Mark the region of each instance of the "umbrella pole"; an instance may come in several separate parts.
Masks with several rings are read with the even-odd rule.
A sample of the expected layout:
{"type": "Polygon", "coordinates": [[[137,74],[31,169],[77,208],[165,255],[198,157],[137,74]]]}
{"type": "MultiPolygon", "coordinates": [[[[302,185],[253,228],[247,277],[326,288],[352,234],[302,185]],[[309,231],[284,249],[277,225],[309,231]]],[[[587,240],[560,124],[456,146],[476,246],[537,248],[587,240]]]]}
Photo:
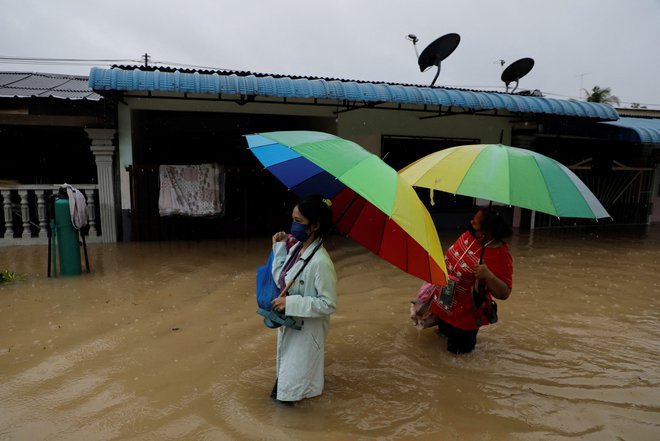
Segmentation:
{"type": "MultiPolygon", "coordinates": [[[[482,286],[483,286],[479,280],[477,280],[475,285],[472,290],[471,294],[473,307],[476,312],[480,311],[479,310],[486,300],[486,296],[482,292],[482,286]]],[[[479,262],[480,265],[483,264],[484,255],[486,246],[485,237],[485,231],[482,240],[482,245],[481,254],[479,262]]],[[[490,214],[492,206],[492,200],[490,200],[487,212],[488,216],[490,214]]],[[[481,327],[481,317],[476,317],[477,324],[481,327]]]]}
{"type": "MultiPolygon", "coordinates": [[[[479,264],[483,264],[483,262],[486,244],[485,243],[485,238],[486,237],[482,238],[482,247],[480,259],[479,264]]],[[[487,214],[489,215],[491,211],[492,205],[492,199],[489,203],[487,214]]]]}
{"type": "Polygon", "coordinates": [[[356,200],[358,196],[358,195],[355,191],[354,194],[352,198],[337,218],[336,220],[333,220],[332,225],[332,229],[341,232],[338,225],[343,218],[346,214],[352,205],[356,200]]]}

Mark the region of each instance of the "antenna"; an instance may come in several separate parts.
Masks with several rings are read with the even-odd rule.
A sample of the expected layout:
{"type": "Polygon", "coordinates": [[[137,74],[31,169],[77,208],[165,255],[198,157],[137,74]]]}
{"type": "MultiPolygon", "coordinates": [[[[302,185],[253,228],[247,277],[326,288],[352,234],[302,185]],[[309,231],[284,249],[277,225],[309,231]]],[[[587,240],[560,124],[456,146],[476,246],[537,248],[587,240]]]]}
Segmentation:
{"type": "Polygon", "coordinates": [[[506,91],[508,94],[509,84],[515,81],[516,85],[511,92],[512,94],[517,89],[518,85],[520,79],[530,72],[534,65],[534,60],[531,58],[523,58],[514,62],[507,67],[503,72],[501,76],[501,80],[505,83],[506,87],[506,91]]]}
{"type": "Polygon", "coordinates": [[[579,75],[580,79],[580,87],[578,96],[581,97],[583,91],[587,92],[583,89],[583,79],[585,75],[590,75],[591,73],[592,72],[587,72],[585,73],[581,73],[575,76],[578,77],[579,75]]]}
{"type": "Polygon", "coordinates": [[[419,58],[419,54],[417,50],[416,43],[419,41],[417,36],[414,34],[409,34],[405,37],[413,43],[414,49],[416,54],[416,58],[419,58]]]}
{"type": "MultiPolygon", "coordinates": [[[[418,57],[418,62],[421,73],[427,70],[432,66],[437,66],[437,72],[431,84],[433,86],[439,75],[441,67],[440,68],[441,61],[448,57],[456,48],[460,42],[460,36],[454,32],[440,37],[427,46],[418,57]]],[[[407,37],[415,44],[418,40],[414,34],[411,34],[407,37]]]]}

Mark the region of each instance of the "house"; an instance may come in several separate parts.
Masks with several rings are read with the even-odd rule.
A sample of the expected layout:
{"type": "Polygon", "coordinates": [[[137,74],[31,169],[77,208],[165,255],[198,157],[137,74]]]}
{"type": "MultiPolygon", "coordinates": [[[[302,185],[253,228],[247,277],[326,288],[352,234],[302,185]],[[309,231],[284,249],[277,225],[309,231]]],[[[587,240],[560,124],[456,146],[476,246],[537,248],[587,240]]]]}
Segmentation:
{"type": "MultiPolygon", "coordinates": [[[[657,194],[659,132],[647,138],[638,134],[653,129],[653,119],[644,119],[641,129],[608,105],[555,99],[524,93],[516,94],[337,79],[266,74],[236,71],[203,71],[118,65],[110,69],[91,68],[88,89],[102,97],[104,118],[82,128],[88,143],[104,148],[106,168],[99,177],[99,218],[102,228],[116,234],[114,240],[160,240],[267,235],[287,224],[293,197],[248,151],[243,135],[276,130],[320,130],[352,140],[381,157],[397,169],[433,151],[452,146],[473,143],[502,143],[538,151],[554,158],[575,170],[620,224],[648,223],[658,214],[651,211],[657,194]],[[224,168],[226,210],[223,216],[208,218],[162,217],[158,215],[158,174],[160,165],[190,165],[216,162],[224,168]]],[[[436,195],[436,205],[429,208],[439,228],[449,228],[463,223],[473,209],[474,200],[458,196],[436,195]]],[[[520,209],[511,214],[519,227],[562,225],[562,221],[520,209]]],[[[0,129],[6,124],[0,118],[0,129]]]]}
{"type": "MultiPolygon", "coordinates": [[[[113,189],[108,187],[109,194],[99,194],[99,178],[113,171],[112,158],[102,144],[89,138],[100,130],[116,127],[116,108],[88,87],[88,77],[58,74],[19,72],[0,72],[0,147],[2,154],[0,165],[0,245],[46,243],[47,201],[62,183],[74,184],[87,195],[90,223],[90,241],[115,240],[111,228],[101,228],[101,215],[112,216],[115,210],[106,205],[101,208],[105,200],[114,199],[113,189]]],[[[115,220],[108,220],[107,226],[115,224],[115,220]]]]}

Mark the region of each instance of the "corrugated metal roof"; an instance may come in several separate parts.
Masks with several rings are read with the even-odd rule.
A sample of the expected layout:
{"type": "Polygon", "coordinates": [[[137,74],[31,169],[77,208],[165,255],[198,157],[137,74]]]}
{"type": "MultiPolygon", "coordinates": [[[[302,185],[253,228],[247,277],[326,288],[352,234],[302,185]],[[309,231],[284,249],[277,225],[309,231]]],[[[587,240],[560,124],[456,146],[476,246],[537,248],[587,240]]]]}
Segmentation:
{"type": "Polygon", "coordinates": [[[109,69],[91,68],[89,83],[94,90],[149,91],[207,94],[237,94],[251,96],[259,96],[347,100],[361,102],[380,102],[425,105],[450,106],[474,110],[485,110],[500,109],[512,112],[537,113],[581,117],[605,120],[618,120],[618,113],[610,105],[577,101],[568,101],[549,98],[501,93],[396,84],[300,77],[288,77],[230,72],[215,72],[183,71],[167,69],[153,70],[118,68],[109,69]]]}
{"type": "Polygon", "coordinates": [[[607,124],[619,127],[626,130],[621,131],[621,140],[635,143],[646,144],[653,144],[660,145],[660,119],[622,117],[617,121],[607,122],[603,122],[600,124],[607,124]]]}
{"type": "Polygon", "coordinates": [[[83,99],[95,101],[101,100],[102,96],[94,92],[90,87],[86,76],[76,76],[61,74],[18,72],[0,72],[0,97],[16,97],[20,98],[39,97],[48,97],[77,100],[83,99]]]}

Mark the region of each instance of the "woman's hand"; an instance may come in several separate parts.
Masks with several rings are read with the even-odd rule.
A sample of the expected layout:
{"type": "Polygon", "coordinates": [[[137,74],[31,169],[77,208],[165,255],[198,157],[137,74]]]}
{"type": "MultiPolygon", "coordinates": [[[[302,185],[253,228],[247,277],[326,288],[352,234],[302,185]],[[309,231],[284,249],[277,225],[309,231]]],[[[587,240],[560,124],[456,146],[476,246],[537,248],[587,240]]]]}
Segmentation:
{"type": "Polygon", "coordinates": [[[286,232],[282,231],[275,233],[272,237],[272,243],[275,244],[276,242],[283,241],[287,239],[287,235],[286,232]]]}
{"type": "Polygon", "coordinates": [[[489,278],[494,276],[486,264],[477,264],[474,268],[474,273],[477,279],[484,282],[489,278]]]}
{"type": "Polygon", "coordinates": [[[501,300],[505,300],[511,295],[511,289],[500,279],[494,274],[490,270],[486,264],[477,264],[474,268],[474,273],[477,279],[486,286],[494,298],[501,300]]]}
{"type": "Polygon", "coordinates": [[[286,304],[286,298],[285,296],[281,296],[276,298],[270,303],[273,305],[273,309],[279,312],[283,312],[285,310],[286,304]]]}

